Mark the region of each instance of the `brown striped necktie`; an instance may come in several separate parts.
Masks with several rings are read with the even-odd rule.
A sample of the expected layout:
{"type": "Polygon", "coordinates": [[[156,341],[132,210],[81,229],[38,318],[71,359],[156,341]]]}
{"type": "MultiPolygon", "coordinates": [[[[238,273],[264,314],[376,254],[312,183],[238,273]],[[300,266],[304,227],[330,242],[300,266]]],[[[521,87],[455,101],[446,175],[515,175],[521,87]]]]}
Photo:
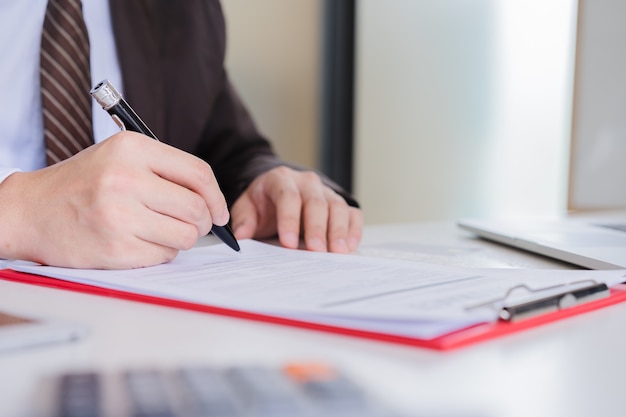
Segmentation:
{"type": "Polygon", "coordinates": [[[93,144],[91,99],[89,93],[91,87],[89,53],[89,39],[82,12],[82,0],[49,0],[45,15],[41,40],[40,71],[41,92],[47,164],[51,165],[67,158],[93,144]]]}

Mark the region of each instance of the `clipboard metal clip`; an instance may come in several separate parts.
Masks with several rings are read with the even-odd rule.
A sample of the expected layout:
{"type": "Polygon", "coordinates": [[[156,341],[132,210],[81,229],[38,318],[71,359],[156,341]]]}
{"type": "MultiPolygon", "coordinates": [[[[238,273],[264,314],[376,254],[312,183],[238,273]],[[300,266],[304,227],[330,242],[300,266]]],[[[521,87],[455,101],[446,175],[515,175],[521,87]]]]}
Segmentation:
{"type": "Polygon", "coordinates": [[[534,317],[543,314],[570,308],[575,306],[607,297],[611,294],[609,288],[606,283],[598,283],[597,281],[590,279],[536,289],[533,289],[524,284],[514,286],[507,290],[504,296],[499,298],[465,308],[467,310],[484,307],[488,307],[497,311],[500,320],[509,322],[518,321],[534,317]],[[540,294],[547,291],[550,294],[543,296],[525,300],[517,303],[507,302],[511,297],[514,292],[519,292],[519,290],[523,290],[530,294],[540,294]],[[567,287],[566,291],[558,292],[550,291],[561,287],[567,287]],[[581,284],[589,284],[582,286],[577,286],[581,284]]]}

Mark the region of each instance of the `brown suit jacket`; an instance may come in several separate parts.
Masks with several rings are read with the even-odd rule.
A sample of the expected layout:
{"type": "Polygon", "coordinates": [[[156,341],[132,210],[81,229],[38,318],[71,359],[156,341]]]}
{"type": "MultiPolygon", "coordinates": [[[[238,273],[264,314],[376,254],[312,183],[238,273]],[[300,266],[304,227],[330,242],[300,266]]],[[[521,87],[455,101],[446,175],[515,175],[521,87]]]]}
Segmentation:
{"type": "MultiPolygon", "coordinates": [[[[117,49],[123,77],[123,88],[127,100],[161,140],[200,157],[211,165],[229,204],[233,203],[256,176],[279,165],[287,165],[274,154],[270,144],[257,130],[249,114],[229,81],[224,67],[225,47],[225,23],[219,0],[109,0],[117,49]]],[[[325,177],[325,182],[346,198],[351,205],[357,205],[355,200],[325,177]]]]}

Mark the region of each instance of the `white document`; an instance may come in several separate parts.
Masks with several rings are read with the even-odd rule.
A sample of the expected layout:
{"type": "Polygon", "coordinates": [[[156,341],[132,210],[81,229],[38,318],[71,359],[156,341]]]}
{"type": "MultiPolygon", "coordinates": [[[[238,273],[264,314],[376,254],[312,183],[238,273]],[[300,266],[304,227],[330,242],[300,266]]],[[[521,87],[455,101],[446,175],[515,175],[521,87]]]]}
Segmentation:
{"type": "Polygon", "coordinates": [[[58,268],[17,261],[7,263],[6,268],[106,288],[239,310],[329,324],[424,338],[430,338],[477,323],[495,320],[498,312],[491,308],[466,308],[502,297],[509,288],[522,284],[538,289],[590,279],[612,285],[626,280],[626,271],[581,271],[489,270],[454,268],[407,261],[292,250],[250,240],[243,240],[239,254],[224,245],[198,247],[180,253],[171,263],[145,268],[117,271],[58,268]]]}

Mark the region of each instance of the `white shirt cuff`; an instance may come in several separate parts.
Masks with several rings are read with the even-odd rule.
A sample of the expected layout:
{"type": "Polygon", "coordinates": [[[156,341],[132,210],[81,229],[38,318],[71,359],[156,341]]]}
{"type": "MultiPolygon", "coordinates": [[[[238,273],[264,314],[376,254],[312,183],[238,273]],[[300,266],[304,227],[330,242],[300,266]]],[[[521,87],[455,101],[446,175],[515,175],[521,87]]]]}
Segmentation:
{"type": "Polygon", "coordinates": [[[7,177],[16,172],[21,172],[21,170],[20,169],[12,168],[0,168],[0,183],[4,181],[7,177]]]}

